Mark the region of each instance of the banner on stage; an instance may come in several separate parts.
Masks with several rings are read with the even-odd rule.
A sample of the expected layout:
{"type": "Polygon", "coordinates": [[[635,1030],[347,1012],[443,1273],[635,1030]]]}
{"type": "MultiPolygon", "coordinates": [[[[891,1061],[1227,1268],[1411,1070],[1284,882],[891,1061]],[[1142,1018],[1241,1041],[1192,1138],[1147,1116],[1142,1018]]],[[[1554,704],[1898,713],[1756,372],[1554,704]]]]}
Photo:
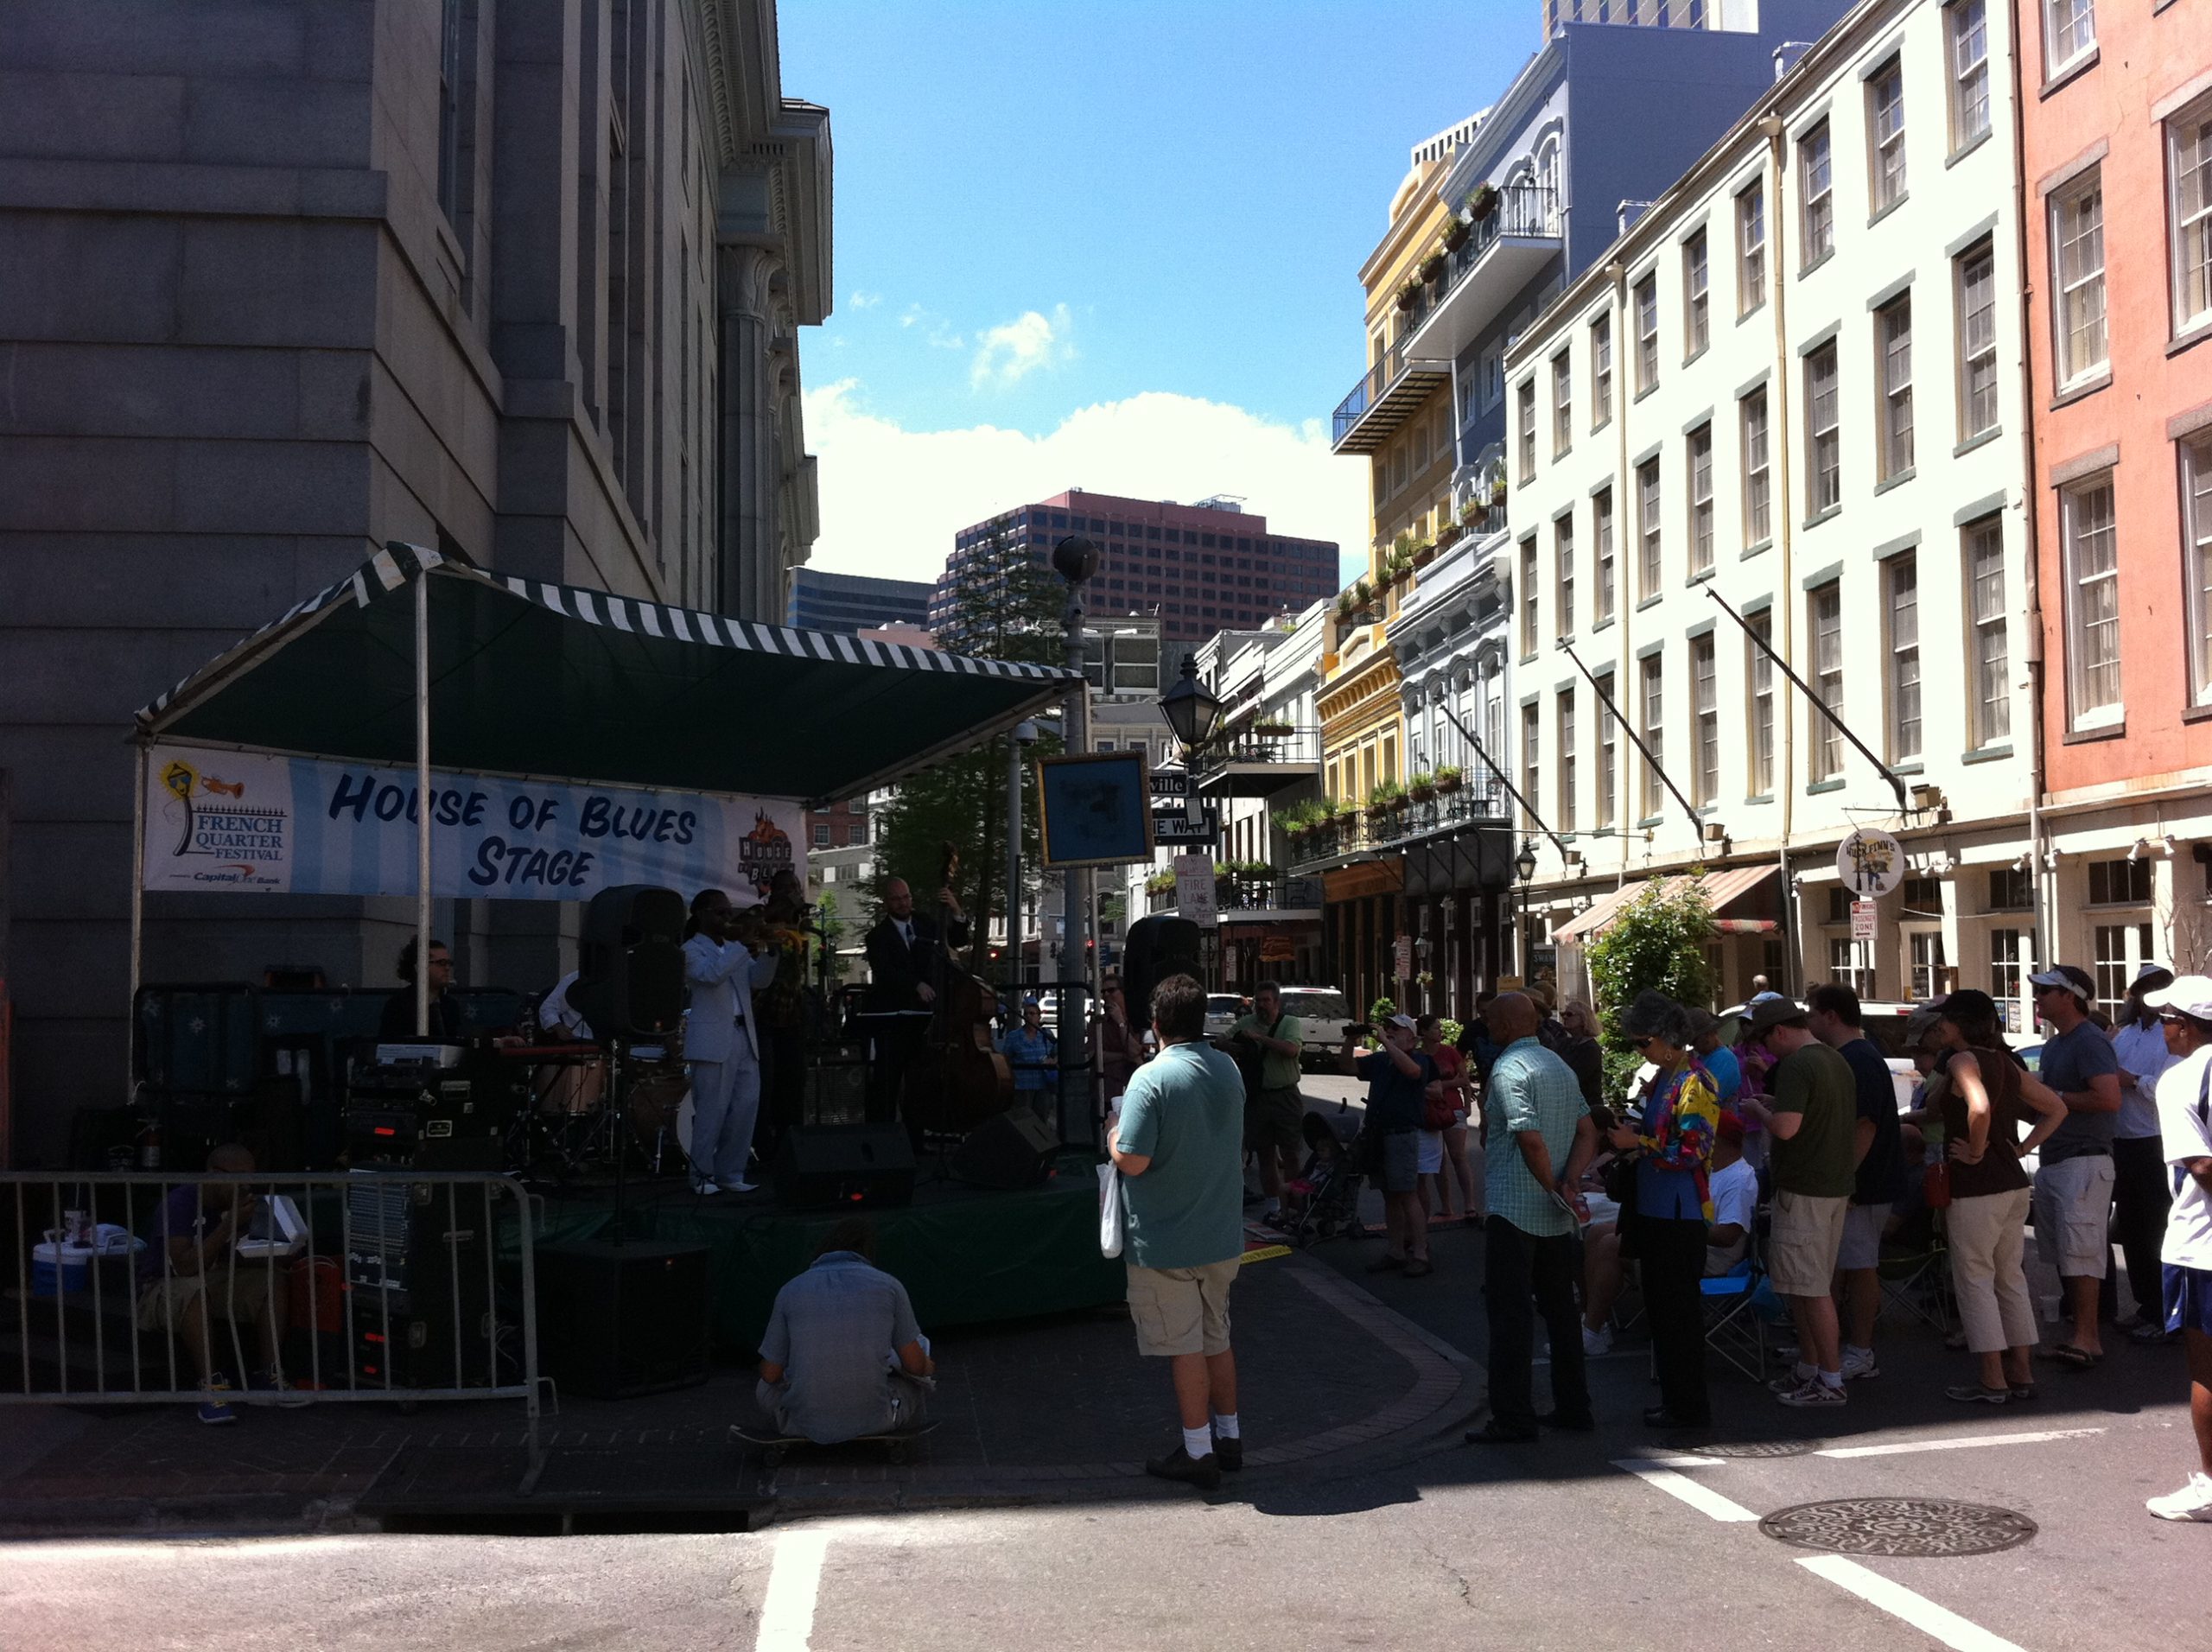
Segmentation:
{"type": "MultiPolygon", "coordinates": [[[[530,782],[434,770],[431,776],[432,894],[443,898],[585,900],[607,886],[645,882],[690,893],[702,887],[750,889],[764,899],[774,874],[788,867],[804,878],[804,810],[797,802],[557,782],[530,782]]],[[[416,893],[417,792],[414,771],[336,761],[155,745],[147,753],[143,886],[149,891],[410,896],[416,893]]]]}

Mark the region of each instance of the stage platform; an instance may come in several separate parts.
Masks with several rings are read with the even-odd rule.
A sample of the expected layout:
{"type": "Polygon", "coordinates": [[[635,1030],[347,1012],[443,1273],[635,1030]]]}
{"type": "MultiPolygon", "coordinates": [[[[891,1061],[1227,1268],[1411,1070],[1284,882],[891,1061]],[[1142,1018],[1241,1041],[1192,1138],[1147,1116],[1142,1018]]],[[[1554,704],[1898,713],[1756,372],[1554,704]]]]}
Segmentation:
{"type": "MultiPolygon", "coordinates": [[[[1086,1154],[1071,1153],[1041,1186],[1014,1191],[981,1191],[940,1178],[932,1164],[925,1166],[911,1205],[863,1211],[876,1227],[879,1265],[904,1282],[925,1330],[1017,1319],[1118,1302],[1125,1297],[1124,1265],[1099,1255],[1096,1174],[1086,1154]]],[[[808,1266],[823,1236],[845,1212],[780,1210],[770,1191],[700,1199],[681,1179],[629,1183],[624,1191],[622,1223],[629,1237],[703,1243],[709,1248],[716,1344],[724,1350],[756,1349],[779,1287],[808,1266]]],[[[537,1206],[539,1243],[613,1236],[616,1220],[612,1187],[548,1189],[537,1206]]]]}

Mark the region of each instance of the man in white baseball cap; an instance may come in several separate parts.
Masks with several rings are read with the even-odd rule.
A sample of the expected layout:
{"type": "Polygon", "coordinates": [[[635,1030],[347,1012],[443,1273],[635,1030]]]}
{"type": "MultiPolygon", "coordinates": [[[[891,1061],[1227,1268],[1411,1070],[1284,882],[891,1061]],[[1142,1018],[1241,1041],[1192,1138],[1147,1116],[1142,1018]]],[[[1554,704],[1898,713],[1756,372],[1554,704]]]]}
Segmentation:
{"type": "Polygon", "coordinates": [[[2148,1510],[2161,1519],[2212,1522],[2212,977],[2190,974],[2145,995],[2144,1002],[2157,1013],[2172,1062],[2157,1083],[2164,1151],[2171,1169],[2174,1194],[2161,1253],[2166,1328],[2180,1332],[2191,1385],[2190,1414],[2200,1462],[2182,1490],[2146,1502],[2148,1510]]]}
{"type": "Polygon", "coordinates": [[[2069,1335],[2049,1349],[2049,1357],[2070,1369],[2085,1371],[2102,1362],[2098,1296],[2110,1265],[2109,1227],[2113,1178],[2113,1142],[2121,1104],[2120,1070],[2110,1040],[2087,1016],[2094,985],[2086,971],[2066,964],[2031,975],[2037,1013],[2052,1030],[2041,1051],[2038,1077],[2066,1103],[2067,1118],[2042,1147],[2031,1204],[2038,1251],[2059,1274],[2069,1335]]]}

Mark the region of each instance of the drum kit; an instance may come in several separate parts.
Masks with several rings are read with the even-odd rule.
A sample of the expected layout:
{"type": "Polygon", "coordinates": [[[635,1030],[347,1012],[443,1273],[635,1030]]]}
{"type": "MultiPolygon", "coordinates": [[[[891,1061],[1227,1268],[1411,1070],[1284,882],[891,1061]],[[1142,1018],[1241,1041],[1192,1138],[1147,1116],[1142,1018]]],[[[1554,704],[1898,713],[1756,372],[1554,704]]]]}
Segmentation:
{"type": "Polygon", "coordinates": [[[510,1161],[522,1176],[565,1180],[608,1173],[620,1166],[654,1176],[682,1169],[689,1147],[692,1106],[678,1032],[662,1044],[631,1045],[617,1058],[598,1045],[524,1045],[508,1052],[533,1064],[533,1104],[517,1121],[510,1146],[510,1161]]]}

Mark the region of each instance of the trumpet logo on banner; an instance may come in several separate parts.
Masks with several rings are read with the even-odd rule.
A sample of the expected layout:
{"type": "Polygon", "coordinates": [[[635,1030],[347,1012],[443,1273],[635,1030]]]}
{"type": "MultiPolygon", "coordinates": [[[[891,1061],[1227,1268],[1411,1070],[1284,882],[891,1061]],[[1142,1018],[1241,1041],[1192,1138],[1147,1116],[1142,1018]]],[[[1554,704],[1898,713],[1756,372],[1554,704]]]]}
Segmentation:
{"type": "MultiPolygon", "coordinates": [[[[786,868],[804,874],[798,804],[779,800],[494,778],[434,770],[429,795],[433,895],[532,899],[585,899],[606,886],[641,882],[682,889],[751,887],[764,899],[772,878],[786,868]]],[[[144,860],[148,890],[242,890],[319,894],[408,894],[415,892],[417,825],[424,806],[412,772],[299,758],[157,748],[149,754],[144,860]]]]}
{"type": "MultiPolygon", "coordinates": [[[[183,758],[173,758],[159,766],[157,812],[149,813],[149,829],[156,821],[164,828],[174,875],[161,886],[227,887],[277,890],[285,887],[281,870],[289,855],[289,791],[281,797],[263,776],[243,767],[230,770],[236,778],[204,772],[183,758]]],[[[149,844],[149,874],[154,865],[153,845],[149,844]]]]}

